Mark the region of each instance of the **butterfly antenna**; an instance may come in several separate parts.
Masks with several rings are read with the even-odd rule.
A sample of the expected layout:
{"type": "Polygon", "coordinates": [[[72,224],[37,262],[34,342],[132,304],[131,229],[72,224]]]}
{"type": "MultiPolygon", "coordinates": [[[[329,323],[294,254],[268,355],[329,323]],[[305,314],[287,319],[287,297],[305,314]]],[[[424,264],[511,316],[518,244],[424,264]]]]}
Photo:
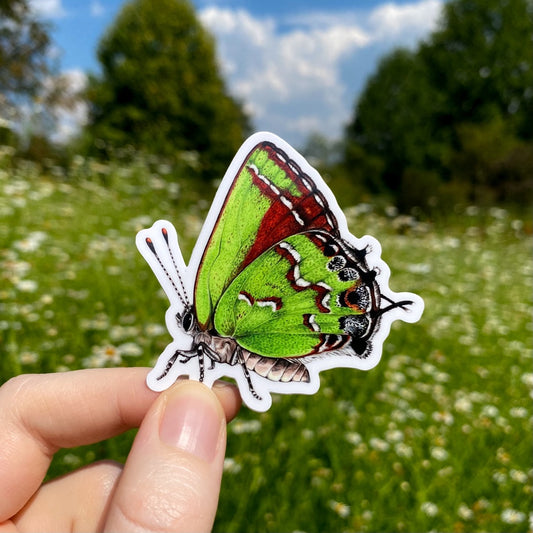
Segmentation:
{"type": "Polygon", "coordinates": [[[382,308],[376,310],[378,317],[385,313],[395,308],[400,308],[405,311],[408,311],[407,306],[411,305],[415,302],[408,300],[400,301],[396,302],[389,298],[383,295],[380,296],[391,304],[386,307],[382,308]]]}
{"type": "MultiPolygon", "coordinates": [[[[152,240],[149,237],[144,240],[153,254],[156,258],[160,266],[173,287],[179,299],[184,307],[188,307],[189,305],[187,297],[185,291],[182,296],[179,290],[160,258],[156,250],[152,240]]],[[[183,289],[183,283],[180,276],[180,282],[183,289]]],[[[179,272],[178,275],[179,278],[179,272]]]]}
{"type": "Polygon", "coordinates": [[[188,306],[190,306],[187,295],[181,275],[177,265],[171,248],[169,244],[168,233],[167,229],[162,227],[162,233],[168,248],[172,262],[173,264],[178,278],[182,289],[184,298],[188,306]]]}

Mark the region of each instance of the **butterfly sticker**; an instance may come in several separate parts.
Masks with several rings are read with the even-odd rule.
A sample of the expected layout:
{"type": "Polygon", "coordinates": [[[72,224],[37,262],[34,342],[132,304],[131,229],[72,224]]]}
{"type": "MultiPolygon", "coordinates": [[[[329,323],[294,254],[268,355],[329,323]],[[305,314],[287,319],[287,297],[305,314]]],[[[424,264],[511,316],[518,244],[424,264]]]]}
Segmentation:
{"type": "Polygon", "coordinates": [[[409,292],[395,293],[388,288],[390,272],[381,255],[380,243],[371,236],[356,238],[349,232],[345,218],[333,194],[315,169],[287,143],[272,133],[253,134],[240,148],[221,182],[188,264],[184,262],[174,225],[163,220],[139,232],[136,239],[137,247],[158,278],[170,302],[166,315],[166,323],[173,340],[162,353],[147,378],[147,385],[156,392],[166,389],[182,375],[212,385],[216,379],[225,376],[235,379],[245,404],[258,411],[266,411],[272,403],[271,392],[313,394],[319,389],[319,372],[336,366],[368,370],[379,362],[384,341],[394,320],[417,322],[425,305],[420,297],[409,292]]]}

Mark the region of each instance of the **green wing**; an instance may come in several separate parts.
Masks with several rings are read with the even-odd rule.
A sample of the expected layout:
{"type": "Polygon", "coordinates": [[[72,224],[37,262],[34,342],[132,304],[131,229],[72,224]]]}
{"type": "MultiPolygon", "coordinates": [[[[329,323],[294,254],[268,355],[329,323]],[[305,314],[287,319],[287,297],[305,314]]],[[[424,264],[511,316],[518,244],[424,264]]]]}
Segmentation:
{"type": "Polygon", "coordinates": [[[364,275],[345,252],[341,241],[322,231],[313,231],[290,236],[273,246],[245,268],[232,282],[222,296],[215,311],[215,327],[220,335],[234,338],[242,347],[254,353],[269,357],[298,357],[329,350],[350,340],[350,335],[363,335],[370,323],[366,315],[373,302],[373,283],[363,281],[364,275]]]}
{"type": "MultiPolygon", "coordinates": [[[[214,312],[226,288],[241,272],[266,250],[289,235],[313,228],[322,228],[334,234],[338,232],[334,216],[323,207],[328,204],[314,182],[278,146],[266,141],[257,145],[245,156],[226,196],[200,261],[195,284],[195,305],[198,322],[202,329],[210,329],[213,325],[214,312]]],[[[236,159],[243,156],[239,151],[236,159]]]]}

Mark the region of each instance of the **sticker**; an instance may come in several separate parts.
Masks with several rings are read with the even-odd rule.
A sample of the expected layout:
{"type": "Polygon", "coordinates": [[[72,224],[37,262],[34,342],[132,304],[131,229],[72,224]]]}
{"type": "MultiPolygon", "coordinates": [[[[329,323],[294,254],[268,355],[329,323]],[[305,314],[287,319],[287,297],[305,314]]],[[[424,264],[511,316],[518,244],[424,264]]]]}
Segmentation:
{"type": "Polygon", "coordinates": [[[379,363],[384,341],[394,320],[416,323],[423,311],[423,300],[412,292],[394,293],[388,287],[390,271],[381,258],[381,246],[374,237],[355,238],[348,230],[346,220],[333,194],[320,176],[299,153],[277,136],[265,132],[252,135],[241,147],[223,178],[189,261],[185,265],[174,226],[163,219],[137,234],[137,247],[156,275],[170,301],[165,321],[173,340],[162,353],[147,378],[147,385],[156,392],[166,389],[183,375],[211,386],[216,379],[227,376],[235,380],[245,403],[254,410],[266,411],[272,403],[271,392],[311,394],[318,390],[320,372],[337,366],[367,370],[379,363]]]}

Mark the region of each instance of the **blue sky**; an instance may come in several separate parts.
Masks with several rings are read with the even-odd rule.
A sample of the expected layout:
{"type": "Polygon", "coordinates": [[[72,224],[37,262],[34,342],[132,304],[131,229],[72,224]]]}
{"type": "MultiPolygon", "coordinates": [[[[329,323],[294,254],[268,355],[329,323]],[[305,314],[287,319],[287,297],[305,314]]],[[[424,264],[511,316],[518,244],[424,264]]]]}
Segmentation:
{"type": "MultiPolygon", "coordinates": [[[[261,2],[240,0],[194,0],[199,18],[215,37],[219,62],[229,90],[244,103],[256,130],[271,130],[300,147],[311,133],[318,132],[332,139],[340,137],[344,126],[352,114],[355,100],[369,74],[375,70],[379,57],[398,46],[413,47],[436,27],[444,0],[395,0],[391,1],[347,0],[274,0],[261,2]]],[[[70,75],[74,86],[81,86],[86,71],[98,72],[96,49],[99,40],[125,2],[121,0],[29,0],[35,10],[52,24],[52,33],[61,69],[70,75]]],[[[65,117],[62,134],[67,136],[83,118],[84,109],[80,107],[73,115],[65,117]]]]}

